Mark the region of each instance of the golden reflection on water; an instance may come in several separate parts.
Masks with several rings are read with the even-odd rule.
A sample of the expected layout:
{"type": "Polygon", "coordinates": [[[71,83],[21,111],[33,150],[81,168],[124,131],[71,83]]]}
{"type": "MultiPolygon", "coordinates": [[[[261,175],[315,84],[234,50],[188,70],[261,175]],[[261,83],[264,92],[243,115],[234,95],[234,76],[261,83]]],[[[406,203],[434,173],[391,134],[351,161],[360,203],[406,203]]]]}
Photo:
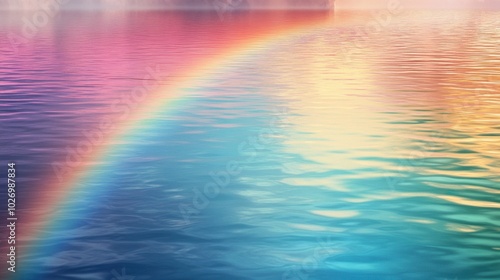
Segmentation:
{"type": "MultiPolygon", "coordinates": [[[[499,20],[492,15],[482,15],[480,22],[473,12],[446,14],[441,18],[430,18],[423,12],[410,17],[395,18],[391,24],[375,34],[360,35],[356,29],[366,23],[362,20],[335,21],[328,27],[306,38],[274,60],[272,72],[283,85],[282,95],[287,98],[291,112],[287,120],[294,131],[285,142],[285,150],[299,154],[310,163],[294,166],[304,172],[321,172],[336,170],[348,171],[363,168],[366,172],[356,172],[355,177],[364,178],[381,175],[380,170],[394,172],[403,165],[418,165],[419,161],[448,159],[449,165],[420,166],[411,171],[417,175],[430,174],[463,178],[487,178],[498,181],[500,172],[500,112],[500,57],[494,45],[500,41],[499,20]],[[355,41],[348,45],[352,49],[347,57],[340,51],[348,40],[355,41]]],[[[338,191],[346,191],[345,187],[335,182],[340,176],[334,175],[319,181],[300,177],[301,171],[295,171],[299,176],[288,178],[283,182],[294,185],[327,185],[338,191]]],[[[481,206],[481,203],[472,203],[451,197],[442,197],[454,203],[481,206]]],[[[496,203],[485,203],[485,207],[497,207],[496,203]]]]}

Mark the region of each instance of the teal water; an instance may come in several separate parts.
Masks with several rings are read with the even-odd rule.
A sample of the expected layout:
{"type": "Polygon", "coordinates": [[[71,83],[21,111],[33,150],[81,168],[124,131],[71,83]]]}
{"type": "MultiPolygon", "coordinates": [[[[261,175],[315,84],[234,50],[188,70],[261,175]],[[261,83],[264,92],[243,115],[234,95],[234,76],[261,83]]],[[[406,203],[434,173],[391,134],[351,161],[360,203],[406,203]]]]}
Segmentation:
{"type": "MultiPolygon", "coordinates": [[[[55,228],[26,259],[32,266],[24,268],[23,279],[390,279],[500,279],[500,156],[499,152],[500,120],[500,54],[498,49],[500,18],[498,12],[447,13],[443,12],[417,12],[368,34],[360,32],[366,25],[364,15],[341,14],[331,23],[238,57],[182,90],[186,102],[177,104],[176,110],[151,115],[145,126],[114,143],[116,150],[104,160],[96,163],[98,171],[80,183],[90,186],[74,198],[74,207],[59,218],[72,226],[55,228]]],[[[109,85],[108,91],[119,92],[125,84],[109,85]]],[[[62,135],[75,129],[61,121],[62,135]]],[[[91,84],[80,89],[92,90],[103,86],[91,84]]],[[[83,99],[71,101],[95,108],[83,99]]]]}

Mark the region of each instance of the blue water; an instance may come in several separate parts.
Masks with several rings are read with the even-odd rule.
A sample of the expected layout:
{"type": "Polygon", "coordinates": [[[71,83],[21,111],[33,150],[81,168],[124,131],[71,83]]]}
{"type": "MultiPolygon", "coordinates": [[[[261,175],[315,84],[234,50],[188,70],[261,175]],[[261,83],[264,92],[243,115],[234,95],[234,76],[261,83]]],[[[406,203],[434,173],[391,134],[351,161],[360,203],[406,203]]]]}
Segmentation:
{"type": "MultiPolygon", "coordinates": [[[[37,247],[21,259],[19,279],[372,279],[500,279],[500,156],[498,152],[500,131],[500,54],[498,48],[500,19],[498,12],[421,12],[399,18],[380,30],[367,34],[357,32],[366,25],[365,14],[337,15],[337,19],[321,27],[251,50],[220,65],[206,76],[179,90],[184,99],[160,112],[150,113],[149,120],[112,143],[114,148],[97,161],[85,177],[77,183],[82,187],[58,216],[58,223],[37,241],[37,247]]],[[[87,41],[113,34],[112,30],[96,35],[90,22],[80,37],[68,41],[73,44],[63,50],[51,48],[39,57],[49,68],[35,67],[40,74],[22,68],[12,72],[19,54],[9,53],[0,62],[2,82],[2,126],[18,133],[2,137],[2,142],[17,140],[17,146],[2,153],[34,171],[23,179],[34,193],[47,167],[38,166],[41,161],[65,154],[63,147],[77,144],[82,128],[96,128],[99,117],[110,115],[104,109],[120,93],[136,85],[143,72],[124,66],[140,61],[141,66],[158,59],[168,62],[173,57],[163,54],[159,37],[135,43],[146,50],[143,55],[125,41],[123,58],[100,57],[83,63],[79,72],[78,40],[87,41]],[[112,70],[117,82],[112,84],[91,66],[109,64],[114,61],[128,60],[112,70]],[[7,121],[18,120],[18,125],[7,125],[7,121]],[[67,75],[63,65],[71,65],[67,75]]],[[[206,30],[189,34],[200,41],[207,39],[206,30]]],[[[119,35],[125,37],[138,27],[120,29],[119,35]]],[[[139,12],[132,21],[146,21],[139,12]]],[[[234,17],[220,24],[229,27],[234,17]]],[[[219,17],[203,19],[220,22],[219,17]]],[[[70,35],[60,35],[63,42],[70,35]]]]}

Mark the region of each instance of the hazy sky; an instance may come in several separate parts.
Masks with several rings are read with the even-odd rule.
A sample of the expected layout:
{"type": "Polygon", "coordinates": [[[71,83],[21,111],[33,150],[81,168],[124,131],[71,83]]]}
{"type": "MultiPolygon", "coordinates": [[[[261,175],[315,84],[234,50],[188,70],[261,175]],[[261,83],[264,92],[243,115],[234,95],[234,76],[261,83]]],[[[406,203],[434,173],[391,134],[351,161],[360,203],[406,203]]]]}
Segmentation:
{"type": "MultiPolygon", "coordinates": [[[[67,3],[59,5],[64,8],[104,8],[109,9],[132,8],[177,8],[181,7],[186,8],[213,8],[215,4],[222,5],[233,5],[244,1],[248,2],[248,6],[255,8],[302,8],[306,7],[313,8],[325,7],[328,0],[65,0],[67,3]]],[[[400,2],[402,7],[409,8],[461,8],[484,7],[500,7],[500,0],[335,0],[337,9],[360,8],[379,8],[383,9],[392,1],[400,2]]],[[[53,3],[59,0],[0,0],[0,7],[4,9],[14,8],[15,9],[39,9],[41,3],[53,3]]]]}
{"type": "Polygon", "coordinates": [[[394,1],[401,3],[402,7],[411,8],[442,8],[446,9],[467,8],[489,7],[500,6],[500,0],[350,0],[337,0],[336,4],[338,8],[382,8],[386,6],[389,2],[394,1]]]}

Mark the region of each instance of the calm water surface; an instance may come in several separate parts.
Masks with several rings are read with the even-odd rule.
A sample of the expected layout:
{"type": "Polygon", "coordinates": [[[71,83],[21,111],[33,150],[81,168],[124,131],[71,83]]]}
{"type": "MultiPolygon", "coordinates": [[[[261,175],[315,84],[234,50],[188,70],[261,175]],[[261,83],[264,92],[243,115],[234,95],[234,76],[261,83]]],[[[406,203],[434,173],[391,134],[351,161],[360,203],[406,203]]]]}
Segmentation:
{"type": "MultiPolygon", "coordinates": [[[[56,177],[52,163],[61,161],[104,119],[117,125],[126,121],[125,107],[148,120],[105,143],[102,156],[89,156],[80,164],[89,167],[74,183],[74,194],[66,198],[68,205],[55,212],[55,224],[22,239],[26,247],[19,261],[17,279],[487,279],[500,279],[500,67],[500,12],[412,12],[391,18],[385,27],[370,29],[371,14],[342,12],[336,15],[285,12],[218,15],[204,13],[104,12],[65,12],[56,16],[32,38],[13,47],[6,39],[0,49],[1,158],[17,161],[21,217],[48,210],[36,197],[46,192],[55,195],[65,189],[46,186],[56,177]],[[158,88],[168,87],[191,74],[192,80],[173,92],[130,103],[124,100],[152,71],[160,78],[149,76],[158,88]],[[172,95],[183,96],[161,111],[142,110],[149,99],[170,99],[172,95]],[[189,69],[215,57],[222,61],[203,75],[189,69]],[[263,42],[224,60],[225,53],[251,42],[263,42]],[[305,28],[271,42],[265,39],[295,28],[305,28]]],[[[0,20],[0,37],[22,32],[22,16],[10,14],[0,20]]]]}

